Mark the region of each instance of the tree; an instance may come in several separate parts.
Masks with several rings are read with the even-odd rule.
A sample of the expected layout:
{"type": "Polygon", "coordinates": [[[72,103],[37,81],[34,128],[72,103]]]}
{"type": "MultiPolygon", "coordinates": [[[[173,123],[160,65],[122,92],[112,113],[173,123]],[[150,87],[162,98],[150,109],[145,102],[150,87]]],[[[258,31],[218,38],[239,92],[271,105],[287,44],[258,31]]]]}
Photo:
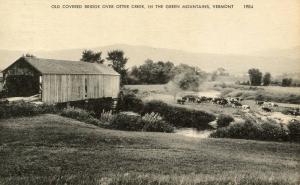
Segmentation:
{"type": "Polygon", "coordinates": [[[173,69],[175,76],[173,81],[182,89],[185,90],[192,90],[197,91],[201,83],[205,81],[207,77],[207,73],[201,70],[200,68],[191,66],[185,64],[181,64],[177,66],[173,69]]]}
{"type": "Polygon", "coordinates": [[[128,60],[128,58],[124,57],[124,52],[121,50],[113,50],[108,52],[108,55],[106,59],[111,62],[111,65],[115,71],[116,71],[120,74],[121,78],[121,85],[127,84],[127,68],[126,70],[125,66],[128,60]]]}
{"type": "Polygon", "coordinates": [[[94,52],[91,50],[84,50],[82,53],[82,58],[80,60],[85,62],[96,63],[102,64],[104,61],[104,59],[101,59],[101,56],[102,52],[94,52]]]}
{"type": "Polygon", "coordinates": [[[192,90],[197,91],[200,84],[200,77],[194,73],[186,73],[182,74],[175,77],[178,78],[178,82],[177,82],[180,88],[184,90],[192,90]]]}
{"type": "Polygon", "coordinates": [[[216,70],[217,75],[222,76],[229,76],[229,73],[226,71],[227,70],[221,67],[216,70]]]}
{"type": "Polygon", "coordinates": [[[261,84],[262,78],[262,74],[259,69],[257,69],[251,68],[253,69],[249,69],[248,72],[250,80],[250,84],[254,86],[260,86],[261,84]]]}
{"type": "Polygon", "coordinates": [[[36,56],[32,54],[28,53],[27,53],[24,55],[23,56],[32,58],[36,58],[36,56]]]}
{"type": "Polygon", "coordinates": [[[147,60],[146,60],[144,64],[138,67],[136,66],[132,67],[130,74],[130,76],[132,76],[139,80],[140,84],[163,84],[169,82],[173,77],[174,76],[172,72],[175,65],[171,62],[162,62],[164,61],[153,62],[153,61],[149,59],[147,60]]]}
{"type": "Polygon", "coordinates": [[[291,86],[292,82],[292,78],[283,78],[282,81],[282,86],[285,87],[291,86]]]}
{"type": "Polygon", "coordinates": [[[268,72],[264,74],[263,79],[263,85],[266,86],[270,85],[271,81],[271,74],[268,72]]]}

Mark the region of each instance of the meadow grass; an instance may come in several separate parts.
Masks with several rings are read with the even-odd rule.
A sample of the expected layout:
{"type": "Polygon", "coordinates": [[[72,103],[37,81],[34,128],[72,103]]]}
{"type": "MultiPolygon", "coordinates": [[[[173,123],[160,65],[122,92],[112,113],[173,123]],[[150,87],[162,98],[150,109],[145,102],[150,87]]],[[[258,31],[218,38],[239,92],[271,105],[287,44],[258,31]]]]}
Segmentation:
{"type": "Polygon", "coordinates": [[[244,99],[250,100],[271,101],[281,103],[286,103],[299,104],[300,102],[300,87],[291,87],[269,86],[248,86],[236,85],[232,85],[227,87],[221,88],[216,88],[222,92],[222,96],[227,97],[240,97],[244,99]]]}
{"type": "Polygon", "coordinates": [[[203,184],[207,185],[218,184],[258,185],[273,184],[288,184],[295,185],[299,183],[299,158],[300,144],[292,143],[268,142],[233,139],[207,139],[191,138],[174,134],[145,132],[132,132],[103,129],[96,126],[83,123],[72,119],[50,114],[23,118],[15,118],[0,120],[0,184],[113,184],[203,184]]]}

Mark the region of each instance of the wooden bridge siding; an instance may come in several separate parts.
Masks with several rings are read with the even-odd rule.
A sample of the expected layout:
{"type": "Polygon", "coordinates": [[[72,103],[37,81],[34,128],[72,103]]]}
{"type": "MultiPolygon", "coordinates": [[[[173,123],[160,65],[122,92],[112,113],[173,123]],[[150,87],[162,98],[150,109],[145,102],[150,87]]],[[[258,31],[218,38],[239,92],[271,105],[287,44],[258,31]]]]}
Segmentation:
{"type": "Polygon", "coordinates": [[[119,76],[107,75],[65,75],[47,74],[43,75],[42,85],[43,89],[42,96],[42,101],[46,103],[53,103],[73,101],[80,100],[107,97],[117,98],[119,91],[119,76]],[[85,85],[87,85],[87,97],[85,97],[85,85]],[[84,83],[87,82],[87,84],[84,83]]]}

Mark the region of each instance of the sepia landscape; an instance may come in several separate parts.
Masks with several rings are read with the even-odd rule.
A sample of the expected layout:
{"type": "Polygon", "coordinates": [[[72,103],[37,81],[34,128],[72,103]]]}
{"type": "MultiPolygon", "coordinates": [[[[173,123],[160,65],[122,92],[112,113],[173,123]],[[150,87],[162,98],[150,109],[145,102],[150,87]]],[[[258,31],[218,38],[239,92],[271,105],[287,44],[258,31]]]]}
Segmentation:
{"type": "MultiPolygon", "coordinates": [[[[263,72],[256,68],[243,69],[236,67],[241,72],[232,72],[224,67],[219,67],[208,72],[195,65],[187,63],[175,64],[169,60],[152,60],[150,54],[158,58],[159,49],[149,48],[154,51],[144,58],[144,63],[128,66],[130,59],[124,51],[124,45],[120,45],[117,49],[109,48],[106,58],[105,52],[82,49],[80,61],[51,60],[40,58],[32,54],[25,54],[3,70],[0,113],[1,119],[1,184],[8,184],[220,184],[298,184],[299,176],[300,90],[299,74],[291,68],[289,73],[278,73],[270,67],[270,72],[263,72]],[[105,72],[113,70],[118,71],[121,86],[119,90],[113,86],[114,82],[108,79],[102,71],[99,75],[109,81],[108,87],[103,80],[105,90],[99,94],[90,94],[91,79],[88,75],[90,65],[106,66],[105,72]],[[64,79],[64,75],[77,76],[82,70],[88,81],[86,85],[73,85],[80,80],[61,83],[51,80],[51,73],[58,79],[64,79]],[[69,93],[58,92],[69,85],[73,92],[65,88],[69,93]],[[79,94],[74,93],[74,86],[80,88],[79,94]],[[80,69],[75,68],[80,64],[80,69]],[[109,91],[109,87],[115,90],[109,91]]],[[[56,54],[62,58],[66,56],[76,56],[74,51],[63,51],[56,54]]],[[[47,57],[47,52],[39,54],[47,57]]],[[[297,57],[289,60],[298,60],[297,57]]],[[[49,55],[55,55],[51,51],[49,55]]]]}
{"type": "MultiPolygon", "coordinates": [[[[134,5],[129,1],[116,2],[91,0],[85,1],[75,0],[71,2],[30,0],[30,2],[0,2],[0,23],[4,25],[0,31],[0,185],[31,185],[35,184],[56,185],[246,185],[300,185],[300,85],[299,0],[293,0],[286,2],[261,0],[246,4],[242,1],[232,2],[232,7],[227,9],[180,9],[163,7],[198,6],[199,1],[157,1],[144,3],[138,0],[134,5]],[[75,6],[95,5],[98,9],[64,9],[59,7],[75,6]],[[113,9],[120,6],[129,7],[136,6],[145,8],[113,9]]],[[[200,0],[204,6],[211,1],[200,0]]],[[[226,2],[219,1],[220,6],[227,6],[226,2]]]]}

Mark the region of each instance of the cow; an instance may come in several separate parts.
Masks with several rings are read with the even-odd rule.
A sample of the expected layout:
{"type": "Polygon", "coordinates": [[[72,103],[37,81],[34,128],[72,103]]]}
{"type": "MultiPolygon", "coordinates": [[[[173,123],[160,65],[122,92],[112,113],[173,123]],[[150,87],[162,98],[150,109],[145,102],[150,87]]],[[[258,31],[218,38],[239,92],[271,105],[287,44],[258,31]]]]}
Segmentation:
{"type": "Polygon", "coordinates": [[[264,104],[266,102],[262,101],[256,101],[256,104],[260,106],[264,104]]]}
{"type": "Polygon", "coordinates": [[[200,104],[202,102],[201,98],[197,98],[196,101],[196,103],[200,104]]]}
{"type": "Polygon", "coordinates": [[[192,95],[187,95],[182,98],[189,102],[193,102],[193,103],[197,101],[195,100],[199,97],[192,95]]]}
{"type": "Polygon", "coordinates": [[[184,99],[177,99],[177,103],[179,104],[183,104],[182,105],[186,102],[185,101],[184,99]]]}
{"type": "Polygon", "coordinates": [[[214,98],[208,97],[207,96],[206,101],[211,102],[213,99],[214,98]]]}
{"type": "Polygon", "coordinates": [[[237,107],[241,107],[243,105],[239,102],[235,101],[231,103],[232,105],[232,107],[236,108],[237,107]]]}
{"type": "Polygon", "coordinates": [[[223,105],[223,106],[229,103],[228,102],[226,99],[223,98],[217,102],[219,105],[223,105]]]}
{"type": "Polygon", "coordinates": [[[248,105],[242,105],[242,108],[245,110],[250,110],[250,106],[248,105]]]}
{"type": "Polygon", "coordinates": [[[268,107],[262,107],[262,110],[266,112],[271,112],[272,110],[268,107]]]}
{"type": "Polygon", "coordinates": [[[288,112],[288,114],[295,116],[299,116],[300,114],[299,108],[294,108],[291,110],[286,111],[288,112]]]}

